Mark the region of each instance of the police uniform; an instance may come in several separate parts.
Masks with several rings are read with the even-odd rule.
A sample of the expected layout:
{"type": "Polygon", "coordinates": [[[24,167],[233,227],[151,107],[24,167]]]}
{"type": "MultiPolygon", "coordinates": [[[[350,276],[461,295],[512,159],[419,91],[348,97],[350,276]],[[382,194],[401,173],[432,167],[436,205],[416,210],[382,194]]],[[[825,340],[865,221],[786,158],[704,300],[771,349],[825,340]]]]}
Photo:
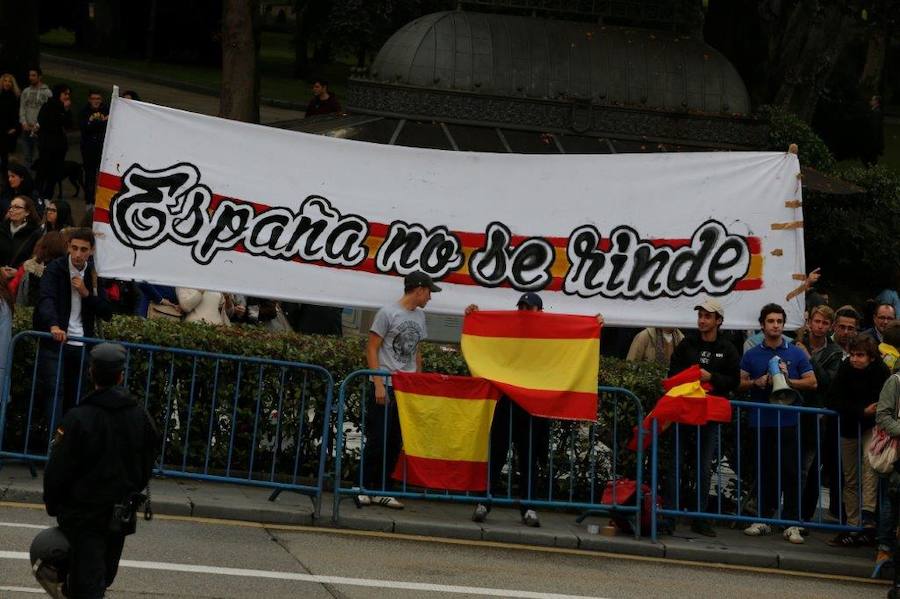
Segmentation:
{"type": "MultiPolygon", "coordinates": [[[[121,386],[100,388],[83,398],[80,404],[68,412],[56,431],[44,478],[44,500],[48,514],[56,517],[71,546],[68,597],[90,599],[101,598],[115,576],[127,531],[115,530],[113,519],[114,506],[121,504],[132,494],[141,492],[147,485],[158,453],[159,435],[148,414],[121,386]]],[[[126,353],[122,346],[105,342],[91,351],[91,369],[115,375],[124,369],[126,353]]]]}

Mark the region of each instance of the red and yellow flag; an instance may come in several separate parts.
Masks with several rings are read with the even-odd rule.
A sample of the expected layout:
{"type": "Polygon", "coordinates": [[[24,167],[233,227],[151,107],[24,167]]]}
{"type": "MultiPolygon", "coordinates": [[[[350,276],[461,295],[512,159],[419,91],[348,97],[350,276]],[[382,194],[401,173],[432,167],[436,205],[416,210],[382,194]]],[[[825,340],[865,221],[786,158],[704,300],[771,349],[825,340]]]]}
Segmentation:
{"type": "MultiPolygon", "coordinates": [[[[704,425],[711,421],[716,422],[730,422],[732,414],[731,405],[728,399],[707,394],[706,389],[707,385],[700,381],[700,366],[696,364],[662,381],[665,393],[641,424],[644,430],[643,445],[645,449],[650,445],[652,432],[652,420],[659,420],[658,431],[664,431],[672,422],[691,425],[704,425]]],[[[629,449],[636,450],[636,426],[635,433],[628,445],[629,449]]]]}
{"type": "Polygon", "coordinates": [[[494,410],[501,393],[484,379],[423,373],[398,373],[391,376],[397,403],[404,449],[391,476],[396,480],[404,480],[411,485],[437,489],[464,491],[485,491],[487,487],[490,431],[494,410]]]}
{"type": "Polygon", "coordinates": [[[464,319],[461,344],[471,375],[488,379],[508,397],[532,415],[557,419],[594,421],[597,417],[600,326],[595,317],[553,314],[525,311],[475,311],[464,319]]]}

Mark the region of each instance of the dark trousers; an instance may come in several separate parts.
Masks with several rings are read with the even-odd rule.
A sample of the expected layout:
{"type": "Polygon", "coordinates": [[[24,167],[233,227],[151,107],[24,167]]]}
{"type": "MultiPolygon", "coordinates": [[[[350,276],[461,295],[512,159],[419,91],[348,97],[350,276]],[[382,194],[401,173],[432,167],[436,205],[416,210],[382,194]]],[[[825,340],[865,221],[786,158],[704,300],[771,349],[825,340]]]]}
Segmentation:
{"type": "Polygon", "coordinates": [[[681,510],[686,509],[701,512],[707,511],[711,477],[712,461],[717,457],[718,427],[715,423],[703,426],[695,426],[685,425],[675,426],[672,434],[678,436],[677,444],[673,442],[673,451],[677,451],[677,460],[674,455],[669,461],[669,475],[666,482],[664,500],[667,508],[681,510]],[[694,471],[694,480],[686,480],[685,471],[694,471]]]}
{"type": "Polygon", "coordinates": [[[117,534],[111,534],[106,531],[106,526],[94,527],[60,527],[68,539],[71,547],[67,596],[71,599],[102,599],[107,588],[112,585],[116,575],[124,544],[124,536],[117,534]]]}
{"type": "Polygon", "coordinates": [[[55,415],[53,421],[58,423],[63,415],[78,403],[82,391],[87,385],[86,369],[89,362],[89,346],[76,346],[45,340],[40,343],[39,372],[38,379],[39,391],[38,395],[45,398],[48,421],[51,414],[55,415]]]}
{"type": "Polygon", "coordinates": [[[82,156],[84,180],[84,196],[86,204],[93,204],[95,200],[96,185],[101,158],[102,147],[99,149],[82,145],[82,156]]]}
{"type": "Polygon", "coordinates": [[[366,407],[365,422],[365,445],[363,455],[363,486],[369,490],[387,490],[390,486],[390,477],[399,456],[402,442],[398,412],[392,388],[388,385],[385,405],[377,405],[374,401],[375,393],[373,384],[368,382],[368,395],[371,399],[366,407]]]}
{"type": "Polygon", "coordinates": [[[758,490],[760,500],[758,514],[763,517],[778,517],[778,509],[783,497],[780,519],[799,520],[799,483],[797,430],[796,426],[784,426],[780,427],[764,427],[760,429],[760,452],[758,490]],[[779,496],[779,464],[780,466],[780,488],[781,496],[779,496]]]}
{"type": "Polygon", "coordinates": [[[41,198],[47,200],[52,199],[54,195],[56,183],[62,179],[64,174],[64,165],[67,148],[45,148],[40,150],[40,166],[37,176],[39,181],[38,190],[41,198]]]}
{"type": "Polygon", "coordinates": [[[511,497],[517,496],[521,501],[520,510],[523,514],[528,508],[528,499],[538,498],[539,484],[543,482],[542,470],[546,468],[548,461],[550,420],[538,417],[534,417],[506,397],[502,397],[497,403],[492,422],[490,438],[490,489],[493,494],[502,494],[503,483],[508,481],[506,496],[511,497]],[[502,470],[507,461],[510,451],[513,447],[515,460],[510,459],[508,477],[503,477],[502,470]],[[518,494],[514,495],[514,487],[518,487],[518,494]]]}

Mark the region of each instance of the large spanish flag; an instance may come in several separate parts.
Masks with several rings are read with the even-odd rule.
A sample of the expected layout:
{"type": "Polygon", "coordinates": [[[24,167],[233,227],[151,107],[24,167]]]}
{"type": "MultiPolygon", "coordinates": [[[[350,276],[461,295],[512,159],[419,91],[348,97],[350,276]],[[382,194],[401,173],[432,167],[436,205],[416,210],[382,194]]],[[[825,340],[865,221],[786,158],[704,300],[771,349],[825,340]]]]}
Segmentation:
{"type": "MultiPolygon", "coordinates": [[[[644,430],[643,445],[645,450],[652,441],[652,420],[658,420],[658,432],[665,431],[672,422],[690,425],[704,425],[710,422],[730,422],[732,414],[731,403],[725,398],[709,395],[706,390],[709,385],[700,381],[700,366],[696,364],[663,380],[664,395],[645,418],[642,424],[644,430]]],[[[636,426],[635,433],[628,445],[629,449],[636,450],[636,426]]]]}
{"type": "Polygon", "coordinates": [[[472,375],[490,380],[508,397],[532,415],[556,419],[595,421],[597,417],[600,326],[595,317],[553,314],[527,311],[475,311],[464,319],[461,343],[464,356],[472,375]]]}
{"type": "Polygon", "coordinates": [[[423,373],[397,373],[391,376],[398,408],[403,444],[403,450],[392,475],[394,479],[427,488],[463,491],[485,491],[487,487],[490,431],[494,410],[501,393],[484,379],[423,373]]]}

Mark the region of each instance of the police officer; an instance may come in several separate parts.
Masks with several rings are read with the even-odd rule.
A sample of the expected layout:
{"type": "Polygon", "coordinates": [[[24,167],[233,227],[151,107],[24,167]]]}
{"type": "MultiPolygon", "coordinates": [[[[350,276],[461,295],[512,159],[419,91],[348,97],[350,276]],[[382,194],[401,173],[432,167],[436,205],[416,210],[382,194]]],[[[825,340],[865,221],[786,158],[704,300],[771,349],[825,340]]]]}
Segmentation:
{"type": "Polygon", "coordinates": [[[122,387],[126,350],[119,344],[103,343],[91,350],[90,373],[95,390],[83,398],[80,404],[68,412],[56,430],[44,478],[44,501],[48,514],[57,517],[60,529],[68,539],[71,547],[68,568],[67,598],[75,599],[101,599],[115,578],[126,535],[134,532],[135,512],[145,496],[139,494],[147,486],[158,451],[159,435],[148,414],[122,387]]]}

